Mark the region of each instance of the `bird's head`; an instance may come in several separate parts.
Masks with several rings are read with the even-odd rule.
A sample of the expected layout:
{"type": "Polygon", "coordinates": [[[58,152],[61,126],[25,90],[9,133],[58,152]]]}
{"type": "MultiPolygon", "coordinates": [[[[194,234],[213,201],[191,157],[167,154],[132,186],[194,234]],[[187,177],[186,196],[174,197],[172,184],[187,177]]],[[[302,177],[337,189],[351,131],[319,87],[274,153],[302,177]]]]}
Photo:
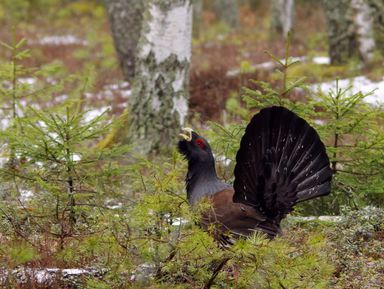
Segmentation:
{"type": "Polygon", "coordinates": [[[181,139],[178,144],[178,148],[180,153],[185,156],[186,159],[191,162],[205,162],[212,161],[213,157],[211,149],[209,144],[206,139],[199,135],[190,128],[183,128],[181,133],[179,135],[181,139]]]}

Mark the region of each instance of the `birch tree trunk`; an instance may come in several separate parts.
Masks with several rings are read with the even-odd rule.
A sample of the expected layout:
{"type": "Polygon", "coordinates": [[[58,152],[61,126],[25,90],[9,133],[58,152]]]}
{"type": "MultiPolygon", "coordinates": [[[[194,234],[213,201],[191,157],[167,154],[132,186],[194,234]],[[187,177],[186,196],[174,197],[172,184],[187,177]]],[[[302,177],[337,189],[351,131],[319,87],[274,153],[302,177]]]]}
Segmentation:
{"type": "Polygon", "coordinates": [[[135,77],[130,105],[129,122],[130,126],[129,135],[130,141],[136,142],[140,151],[146,153],[173,146],[188,111],[188,88],[189,68],[191,56],[192,10],[191,0],[146,0],[145,5],[145,12],[142,27],[142,31],[137,50],[135,77]]]}
{"type": "Polygon", "coordinates": [[[122,70],[125,80],[130,80],[134,77],[135,69],[135,62],[136,48],[139,40],[144,9],[144,2],[135,0],[105,0],[105,4],[109,20],[111,30],[120,66],[122,70]]]}
{"type": "Polygon", "coordinates": [[[232,28],[236,28],[238,24],[238,17],[239,11],[238,2],[235,0],[215,0],[214,5],[215,12],[217,16],[219,21],[221,21],[226,24],[230,27],[232,28]]]}
{"type": "Polygon", "coordinates": [[[371,9],[367,0],[351,0],[351,5],[355,30],[359,53],[361,58],[365,62],[369,62],[372,60],[375,48],[374,32],[373,25],[373,20],[372,16],[371,9]]]}
{"type": "Polygon", "coordinates": [[[324,7],[327,20],[327,27],[329,43],[329,54],[332,64],[345,64],[352,56],[358,56],[365,62],[371,62],[375,48],[372,12],[367,0],[340,0],[336,1],[330,0],[323,0],[324,7]]]}
{"type": "Polygon", "coordinates": [[[275,34],[281,35],[286,39],[290,30],[291,31],[293,27],[294,15],[295,6],[294,0],[271,0],[270,5],[271,25],[270,23],[271,29],[271,33],[274,38],[275,34]]]}
{"type": "Polygon", "coordinates": [[[353,25],[353,20],[352,12],[350,8],[351,0],[323,0],[324,8],[327,21],[327,30],[329,42],[329,53],[331,64],[344,64],[348,59],[357,54],[356,47],[356,40],[353,25]]]}

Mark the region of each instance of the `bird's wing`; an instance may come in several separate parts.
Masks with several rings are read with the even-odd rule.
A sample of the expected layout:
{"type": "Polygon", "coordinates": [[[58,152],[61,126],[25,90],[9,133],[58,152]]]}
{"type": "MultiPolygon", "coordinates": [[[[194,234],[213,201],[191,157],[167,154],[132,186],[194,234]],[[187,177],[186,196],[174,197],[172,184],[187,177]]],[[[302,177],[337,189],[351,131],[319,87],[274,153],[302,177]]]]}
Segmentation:
{"type": "Polygon", "coordinates": [[[275,222],[267,218],[258,212],[253,207],[240,203],[233,203],[233,197],[234,191],[232,188],[228,188],[217,193],[210,197],[211,208],[204,213],[202,217],[201,224],[207,231],[211,231],[220,244],[226,247],[226,246],[234,243],[234,240],[240,237],[248,236],[256,231],[261,231],[267,234],[271,238],[275,237],[281,231],[279,225],[275,222]]]}
{"type": "Polygon", "coordinates": [[[236,158],[237,163],[234,172],[235,178],[234,185],[235,193],[232,201],[241,203],[251,206],[263,215],[279,222],[285,215],[291,211],[296,203],[324,195],[329,194],[332,175],[329,162],[324,145],[321,141],[317,133],[306,121],[287,109],[280,107],[272,107],[263,109],[253,117],[246,130],[241,142],[236,158]]]}

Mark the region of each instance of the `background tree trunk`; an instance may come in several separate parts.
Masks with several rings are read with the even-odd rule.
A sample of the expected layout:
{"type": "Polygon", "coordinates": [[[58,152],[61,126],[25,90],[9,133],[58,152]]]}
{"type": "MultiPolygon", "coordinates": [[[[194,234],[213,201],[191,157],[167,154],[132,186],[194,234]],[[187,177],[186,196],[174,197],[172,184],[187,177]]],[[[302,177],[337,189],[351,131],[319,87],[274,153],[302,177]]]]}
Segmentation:
{"type": "Polygon", "coordinates": [[[324,8],[327,21],[327,28],[329,43],[329,53],[331,64],[341,64],[346,63],[348,59],[357,54],[356,48],[357,46],[353,25],[353,20],[352,12],[350,8],[351,0],[323,0],[324,8]]]}
{"type": "Polygon", "coordinates": [[[369,62],[372,60],[375,47],[374,33],[373,24],[372,12],[367,0],[351,0],[351,7],[353,11],[353,19],[358,47],[359,52],[361,59],[365,62],[369,62]]]}
{"type": "Polygon", "coordinates": [[[201,0],[193,0],[193,37],[198,38],[200,35],[200,29],[202,20],[203,6],[203,1],[201,0]]]}
{"type": "Polygon", "coordinates": [[[130,80],[134,77],[135,69],[135,59],[136,49],[140,36],[144,7],[144,1],[130,0],[105,0],[105,4],[109,18],[110,26],[118,58],[125,80],[130,80]]]}
{"type": "Polygon", "coordinates": [[[271,16],[271,31],[273,38],[276,34],[281,35],[285,38],[288,36],[288,31],[292,30],[294,18],[294,14],[295,6],[294,0],[271,0],[270,4],[271,16]]]}
{"type": "Polygon", "coordinates": [[[327,20],[327,28],[329,43],[329,54],[332,64],[344,64],[351,58],[354,56],[358,56],[365,62],[372,60],[373,54],[375,47],[375,43],[373,31],[373,22],[372,13],[367,0],[340,0],[336,1],[330,0],[323,0],[324,7],[327,20]]]}
{"type": "Polygon", "coordinates": [[[377,48],[379,49],[381,54],[384,55],[384,0],[367,0],[371,8],[371,12],[373,17],[374,25],[374,36],[377,48]]]}
{"type": "Polygon", "coordinates": [[[249,7],[251,10],[252,11],[257,11],[257,10],[259,7],[262,1],[260,0],[238,0],[238,2],[240,6],[244,6],[244,5],[249,7]]]}
{"type": "Polygon", "coordinates": [[[238,24],[238,17],[239,11],[238,2],[235,0],[215,0],[214,4],[214,8],[216,16],[217,16],[219,21],[221,21],[226,24],[230,27],[232,28],[236,28],[238,24]]]}
{"type": "Polygon", "coordinates": [[[147,0],[145,4],[145,12],[142,24],[142,32],[137,49],[136,70],[130,106],[129,121],[130,126],[129,139],[137,143],[140,151],[146,153],[173,146],[188,111],[188,89],[189,67],[191,55],[192,13],[193,8],[190,0],[147,0]]]}

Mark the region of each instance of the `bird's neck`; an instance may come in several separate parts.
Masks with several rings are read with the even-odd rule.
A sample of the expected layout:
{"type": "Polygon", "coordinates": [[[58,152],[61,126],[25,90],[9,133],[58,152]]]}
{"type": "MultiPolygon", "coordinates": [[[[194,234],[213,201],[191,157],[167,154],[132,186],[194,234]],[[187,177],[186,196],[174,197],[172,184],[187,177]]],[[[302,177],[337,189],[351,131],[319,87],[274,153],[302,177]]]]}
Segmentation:
{"type": "Polygon", "coordinates": [[[188,166],[188,173],[186,177],[186,186],[188,199],[190,204],[194,204],[202,198],[208,196],[212,195],[220,190],[225,184],[219,180],[216,173],[215,164],[213,157],[208,161],[189,161],[188,166]]]}

